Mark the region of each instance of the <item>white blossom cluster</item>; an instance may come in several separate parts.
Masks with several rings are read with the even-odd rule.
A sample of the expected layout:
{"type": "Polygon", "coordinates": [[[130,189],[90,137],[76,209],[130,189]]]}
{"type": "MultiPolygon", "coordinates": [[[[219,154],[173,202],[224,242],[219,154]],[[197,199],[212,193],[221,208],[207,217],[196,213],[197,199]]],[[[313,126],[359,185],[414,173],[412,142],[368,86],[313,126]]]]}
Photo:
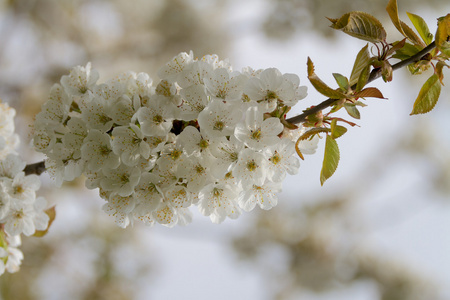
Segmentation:
{"type": "MultiPolygon", "coordinates": [[[[300,166],[293,145],[304,129],[288,130],[281,121],[288,109],[306,96],[306,87],[299,85],[299,78],[292,74],[282,74],[275,68],[255,71],[247,67],[241,72],[233,71],[228,62],[219,60],[216,54],[195,59],[192,52],[179,54],[158,71],[161,81],[154,84],[147,74],[128,72],[104,83],[96,83],[100,75],[89,65],[76,67],[51,89],[50,96],[35,120],[34,147],[47,155],[46,167],[58,184],[85,175],[88,189],[99,188],[100,196],[107,201],[103,208],[123,228],[138,219],[148,225],[159,223],[170,227],[189,223],[192,218],[189,208],[195,204],[202,214],[210,217],[214,223],[220,223],[227,217],[236,219],[243,211],[251,211],[256,205],[268,210],[277,204],[276,192],[280,192],[286,173],[295,174],[300,166]]],[[[299,144],[303,154],[314,153],[318,141],[312,140],[299,144]]]]}
{"type": "Polygon", "coordinates": [[[12,273],[18,271],[24,254],[17,248],[21,243],[20,235],[23,233],[27,236],[33,235],[36,230],[44,230],[48,228],[49,216],[43,211],[46,207],[46,200],[41,197],[36,197],[36,192],[40,186],[40,181],[38,176],[34,175],[25,175],[24,170],[26,164],[17,154],[15,150],[19,143],[19,139],[15,132],[14,122],[15,110],[6,104],[0,102],[0,229],[0,275],[7,271],[12,273]]]}

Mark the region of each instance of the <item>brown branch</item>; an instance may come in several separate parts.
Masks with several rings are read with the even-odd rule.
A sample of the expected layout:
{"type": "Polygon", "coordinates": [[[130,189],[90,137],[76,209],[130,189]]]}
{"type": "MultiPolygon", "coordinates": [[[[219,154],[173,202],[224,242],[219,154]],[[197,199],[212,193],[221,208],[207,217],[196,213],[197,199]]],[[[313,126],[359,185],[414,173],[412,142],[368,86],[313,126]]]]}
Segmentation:
{"type": "MultiPolygon", "coordinates": [[[[301,114],[293,117],[286,120],[290,123],[295,124],[303,123],[309,115],[312,115],[328,107],[333,106],[335,102],[340,99],[333,99],[329,98],[321,103],[306,110],[301,114]]],[[[397,63],[392,66],[393,71],[399,69],[412,63],[420,61],[423,57],[425,55],[431,51],[436,47],[435,42],[432,43],[419,52],[413,56],[407,59],[401,61],[397,63]]],[[[381,69],[373,69],[370,75],[367,84],[381,77],[381,69]]],[[[354,84],[351,88],[353,89],[357,87],[354,84]]]]}
{"type": "Polygon", "coordinates": [[[41,161],[33,164],[26,165],[26,166],[24,169],[25,175],[27,175],[34,174],[39,175],[46,171],[45,165],[45,161],[41,161]]]}

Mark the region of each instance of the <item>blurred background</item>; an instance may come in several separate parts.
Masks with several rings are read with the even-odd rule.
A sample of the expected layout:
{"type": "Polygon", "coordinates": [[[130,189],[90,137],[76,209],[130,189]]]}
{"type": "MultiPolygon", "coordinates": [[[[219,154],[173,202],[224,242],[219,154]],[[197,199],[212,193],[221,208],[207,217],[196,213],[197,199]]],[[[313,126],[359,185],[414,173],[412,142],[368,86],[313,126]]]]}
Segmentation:
{"type": "MultiPolygon", "coordinates": [[[[334,176],[321,188],[319,178],[324,143],[320,143],[317,153],[303,161],[298,175],[288,177],[284,183],[278,206],[269,211],[256,210],[217,226],[194,210],[194,222],[188,226],[172,228],[136,226],[123,230],[101,211],[102,201],[95,191],[87,191],[81,179],[55,190],[44,174],[44,184],[39,193],[56,206],[57,217],[45,238],[24,238],[22,247],[25,257],[19,273],[1,275],[0,280],[0,299],[87,299],[276,299],[337,300],[342,299],[381,300],[450,299],[450,163],[449,84],[443,89],[436,109],[425,116],[408,116],[420,87],[429,75],[411,77],[405,69],[395,72],[393,83],[373,82],[389,100],[370,99],[366,101],[369,106],[361,110],[362,118],[339,142],[341,153],[340,165],[334,176]]],[[[330,29],[327,17],[336,18],[352,10],[365,11],[380,19],[386,28],[390,42],[401,38],[389,24],[385,10],[388,0],[361,1],[357,0],[130,0],[0,0],[0,98],[17,110],[16,127],[22,138],[21,152],[31,163],[44,159],[29,149],[30,125],[53,84],[73,66],[91,61],[102,82],[124,71],[146,72],[157,81],[157,69],[179,52],[193,50],[196,57],[214,53],[229,59],[235,70],[248,66],[259,68],[277,67],[281,72],[298,74],[302,84],[308,86],[309,95],[291,115],[326,99],[314,91],[306,78],[306,60],[309,55],[316,66],[316,72],[326,83],[333,84],[332,72],[337,72],[349,76],[355,56],[365,43],[330,29]]],[[[431,32],[436,31],[436,19],[450,12],[448,0],[398,0],[400,18],[409,24],[405,11],[421,15],[429,24],[431,32]]]]}

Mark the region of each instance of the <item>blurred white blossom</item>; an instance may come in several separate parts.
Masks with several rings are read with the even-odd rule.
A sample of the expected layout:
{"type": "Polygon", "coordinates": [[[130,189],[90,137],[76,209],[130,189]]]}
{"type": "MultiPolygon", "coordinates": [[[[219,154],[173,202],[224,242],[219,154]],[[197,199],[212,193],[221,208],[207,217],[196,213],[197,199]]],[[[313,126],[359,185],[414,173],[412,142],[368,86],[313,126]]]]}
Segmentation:
{"type": "MultiPolygon", "coordinates": [[[[49,222],[49,216],[44,212],[47,207],[47,203],[45,199],[41,197],[36,197],[36,192],[40,187],[41,183],[38,176],[33,174],[27,176],[23,171],[26,164],[18,154],[15,149],[18,145],[19,141],[18,136],[14,133],[15,129],[14,122],[15,110],[6,104],[0,102],[0,224],[2,229],[0,233],[0,275],[7,271],[11,273],[18,271],[24,254],[16,247],[20,246],[20,235],[23,234],[28,236],[32,235],[38,230],[46,230],[49,222]]],[[[60,121],[65,120],[65,114],[60,111],[61,106],[57,105],[50,110],[53,100],[49,100],[51,102],[43,107],[45,112],[41,114],[40,121],[47,124],[53,120],[51,116],[56,117],[60,121]]],[[[55,95],[55,87],[50,94],[55,95]]],[[[51,147],[39,147],[39,148],[48,149],[51,147]]],[[[41,134],[39,131],[37,140],[41,134]]],[[[76,146],[72,142],[71,146],[76,146]]]]}

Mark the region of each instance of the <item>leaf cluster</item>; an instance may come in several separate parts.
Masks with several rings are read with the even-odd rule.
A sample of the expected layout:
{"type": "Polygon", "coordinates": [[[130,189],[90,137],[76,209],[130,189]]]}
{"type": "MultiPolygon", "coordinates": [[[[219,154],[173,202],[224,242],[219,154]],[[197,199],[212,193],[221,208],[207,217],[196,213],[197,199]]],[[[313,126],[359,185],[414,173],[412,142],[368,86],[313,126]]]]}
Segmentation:
{"type": "Polygon", "coordinates": [[[336,122],[344,122],[352,126],[357,125],[344,119],[330,116],[343,107],[351,118],[360,119],[360,113],[357,107],[363,107],[367,105],[359,100],[371,97],[375,98],[384,99],[383,93],[375,87],[365,87],[369,82],[381,76],[386,83],[393,79],[393,70],[406,66],[413,75],[420,74],[432,66],[434,72],[423,85],[414,103],[411,115],[427,113],[433,109],[438,101],[444,76],[442,71],[444,67],[449,67],[446,63],[450,58],[450,13],[438,19],[437,30],[434,39],[424,19],[412,13],[407,14],[415,30],[399,19],[397,0],[389,0],[386,10],[390,17],[391,21],[404,38],[388,44],[386,31],[380,21],[368,13],[358,11],[347,13],[337,19],[327,18],[331,23],[331,28],[342,31],[351,36],[372,43],[378,52],[372,57],[369,51],[369,43],[358,52],[349,78],[337,73],[332,73],[338,87],[332,88],[322,81],[315,72],[313,61],[308,56],[307,65],[308,79],[317,91],[328,98],[327,105],[331,106],[331,110],[325,114],[313,107],[303,112],[305,116],[303,126],[312,128],[303,134],[296,143],[296,151],[302,159],[303,157],[298,147],[299,142],[320,134],[326,134],[325,154],[320,179],[322,184],[335,173],[339,160],[339,150],[336,139],[344,134],[348,130],[336,122]],[[399,63],[391,65],[390,59],[401,59],[399,63]]]}

